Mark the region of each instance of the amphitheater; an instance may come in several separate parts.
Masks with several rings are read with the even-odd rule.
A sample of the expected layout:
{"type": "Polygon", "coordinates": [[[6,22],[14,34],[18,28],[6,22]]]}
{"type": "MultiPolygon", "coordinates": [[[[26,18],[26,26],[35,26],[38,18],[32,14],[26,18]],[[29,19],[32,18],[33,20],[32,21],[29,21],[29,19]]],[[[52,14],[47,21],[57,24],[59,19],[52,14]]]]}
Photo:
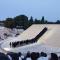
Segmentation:
{"type": "Polygon", "coordinates": [[[9,52],[18,52],[27,53],[27,51],[34,52],[42,52],[42,51],[48,54],[52,52],[55,53],[60,54],[60,25],[58,24],[35,24],[31,26],[20,35],[17,37],[12,38],[4,41],[1,45],[1,47],[4,51],[9,52]],[[13,42],[21,41],[30,40],[36,37],[46,26],[47,30],[42,36],[40,36],[36,42],[29,44],[18,47],[12,48],[14,47],[10,47],[10,44],[8,43],[13,42]]]}

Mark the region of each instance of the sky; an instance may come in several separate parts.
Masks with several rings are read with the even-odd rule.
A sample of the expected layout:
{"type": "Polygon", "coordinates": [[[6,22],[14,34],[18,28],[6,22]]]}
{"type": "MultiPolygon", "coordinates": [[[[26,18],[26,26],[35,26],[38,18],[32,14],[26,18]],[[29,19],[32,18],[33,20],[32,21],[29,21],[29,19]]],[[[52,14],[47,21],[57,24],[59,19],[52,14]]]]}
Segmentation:
{"type": "Polygon", "coordinates": [[[31,15],[32,17],[33,15],[34,19],[36,18],[39,19],[43,18],[41,17],[44,16],[46,20],[51,21],[53,21],[60,20],[60,0],[0,0],[0,20],[3,20],[7,18],[8,17],[12,17],[12,18],[18,15],[24,14],[25,15],[29,17],[29,19],[31,15]]]}

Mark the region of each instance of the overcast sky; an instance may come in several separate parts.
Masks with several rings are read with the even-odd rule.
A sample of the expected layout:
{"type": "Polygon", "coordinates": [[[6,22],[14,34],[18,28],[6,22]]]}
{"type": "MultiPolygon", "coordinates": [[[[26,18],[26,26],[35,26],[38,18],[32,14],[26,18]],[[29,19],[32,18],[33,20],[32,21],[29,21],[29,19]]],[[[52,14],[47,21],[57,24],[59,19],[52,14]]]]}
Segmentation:
{"type": "Polygon", "coordinates": [[[14,17],[18,15],[23,14],[27,15],[28,17],[33,16],[35,18],[41,19],[42,16],[45,16],[45,20],[46,19],[50,21],[55,21],[60,19],[60,0],[0,0],[0,20],[4,19],[8,17],[14,17]]]}

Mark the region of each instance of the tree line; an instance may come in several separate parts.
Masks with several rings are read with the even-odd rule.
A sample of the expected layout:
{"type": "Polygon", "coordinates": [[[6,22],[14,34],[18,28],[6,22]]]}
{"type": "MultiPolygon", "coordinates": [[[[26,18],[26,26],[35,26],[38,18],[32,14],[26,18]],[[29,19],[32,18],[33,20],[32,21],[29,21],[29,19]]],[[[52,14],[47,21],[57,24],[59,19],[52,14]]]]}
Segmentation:
{"type": "MultiPolygon", "coordinates": [[[[46,21],[43,15],[42,18],[40,20],[36,19],[34,19],[31,15],[30,19],[25,15],[19,15],[13,18],[6,18],[5,21],[3,21],[5,27],[13,29],[14,28],[21,28],[26,29],[33,24],[60,24],[60,21],[58,20],[55,22],[49,22],[47,19],[46,21]]],[[[2,22],[1,20],[0,23],[2,22]]]]}

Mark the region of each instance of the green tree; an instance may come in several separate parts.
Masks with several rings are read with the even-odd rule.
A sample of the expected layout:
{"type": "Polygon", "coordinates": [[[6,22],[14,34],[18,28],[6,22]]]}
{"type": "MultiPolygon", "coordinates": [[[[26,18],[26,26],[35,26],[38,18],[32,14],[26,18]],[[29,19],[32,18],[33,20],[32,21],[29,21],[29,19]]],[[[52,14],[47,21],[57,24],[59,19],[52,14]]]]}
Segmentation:
{"type": "Polygon", "coordinates": [[[30,26],[34,23],[33,18],[31,15],[29,22],[29,26],[30,26]]]}
{"type": "Polygon", "coordinates": [[[49,21],[45,20],[44,23],[47,24],[48,22],[49,21]]]}
{"type": "Polygon", "coordinates": [[[23,26],[25,30],[27,27],[28,29],[28,17],[24,15],[21,15],[17,16],[14,18],[16,26],[23,26]]]}
{"type": "Polygon", "coordinates": [[[58,20],[57,19],[56,24],[60,24],[60,20],[58,20]]]}
{"type": "Polygon", "coordinates": [[[35,19],[34,23],[36,24],[40,24],[41,23],[40,20],[35,19]]]}
{"type": "Polygon", "coordinates": [[[12,28],[11,29],[15,27],[15,21],[11,18],[7,18],[4,23],[4,26],[8,28],[12,28]]]}
{"type": "Polygon", "coordinates": [[[43,24],[45,23],[44,19],[45,21],[44,16],[42,16],[41,23],[42,24],[43,24]]]}

